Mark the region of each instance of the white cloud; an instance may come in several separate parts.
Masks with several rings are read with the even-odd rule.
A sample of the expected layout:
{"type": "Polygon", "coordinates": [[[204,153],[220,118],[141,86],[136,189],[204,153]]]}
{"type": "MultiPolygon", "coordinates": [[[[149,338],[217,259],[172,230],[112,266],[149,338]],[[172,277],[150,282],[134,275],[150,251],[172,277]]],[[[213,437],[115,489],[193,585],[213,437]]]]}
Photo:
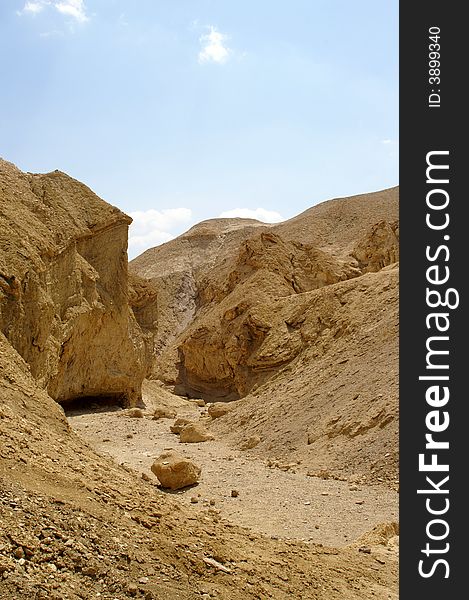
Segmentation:
{"type": "Polygon", "coordinates": [[[243,218],[256,219],[263,222],[270,223],[282,222],[285,218],[279,213],[275,211],[269,210],[260,207],[255,209],[243,208],[237,208],[223,212],[218,216],[221,218],[243,218]]]}
{"type": "Polygon", "coordinates": [[[79,22],[84,22],[88,20],[88,16],[86,14],[86,9],[85,5],[84,0],[63,0],[58,2],[54,2],[55,8],[62,14],[70,16],[79,22]]]}
{"type": "Polygon", "coordinates": [[[222,64],[226,62],[232,53],[231,49],[225,45],[225,42],[228,38],[228,36],[220,32],[215,27],[209,26],[210,32],[201,36],[199,40],[202,46],[198,56],[199,63],[214,62],[218,64],[222,64]]]}
{"type": "Polygon", "coordinates": [[[60,13],[71,18],[80,23],[86,22],[89,18],[86,12],[86,8],[84,0],[30,0],[25,2],[22,10],[17,12],[20,15],[36,15],[41,12],[47,7],[51,7],[60,13]]]}
{"type": "Polygon", "coordinates": [[[381,144],[386,145],[392,145],[396,143],[396,141],[391,139],[383,139],[382,141],[381,139],[381,144]]]}
{"type": "Polygon", "coordinates": [[[192,213],[191,209],[185,208],[176,208],[159,210],[151,209],[144,211],[137,211],[129,213],[133,220],[129,230],[129,256],[135,256],[147,249],[168,241],[174,238],[181,226],[187,226],[192,220],[192,213]]]}
{"type": "Polygon", "coordinates": [[[51,4],[49,0],[36,0],[32,2],[25,2],[23,8],[16,13],[19,15],[36,15],[42,11],[51,4]]]}

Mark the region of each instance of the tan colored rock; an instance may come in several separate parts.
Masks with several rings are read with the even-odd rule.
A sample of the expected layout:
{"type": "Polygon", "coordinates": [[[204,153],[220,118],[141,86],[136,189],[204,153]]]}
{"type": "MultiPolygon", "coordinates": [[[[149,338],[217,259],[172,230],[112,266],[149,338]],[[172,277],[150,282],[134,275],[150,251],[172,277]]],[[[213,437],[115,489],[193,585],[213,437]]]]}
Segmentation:
{"type": "Polygon", "coordinates": [[[190,423],[183,427],[180,432],[180,443],[196,443],[214,440],[215,438],[201,423],[196,422],[190,423]]]}
{"type": "Polygon", "coordinates": [[[399,260],[399,223],[397,220],[390,223],[386,221],[381,221],[373,226],[362,239],[358,242],[351,255],[357,259],[359,267],[363,272],[375,272],[399,260]]]}
{"type": "Polygon", "coordinates": [[[241,450],[247,450],[255,448],[262,440],[262,438],[261,437],[257,435],[253,435],[246,439],[240,446],[241,450]]]}
{"type": "Polygon", "coordinates": [[[0,330],[29,365],[34,378],[53,398],[62,403],[82,397],[91,397],[95,400],[105,397],[134,406],[141,400],[141,384],[148,368],[148,357],[142,332],[128,303],[127,244],[129,217],[99,198],[86,186],[58,171],[42,175],[23,173],[10,163],[0,159],[0,330]]]}
{"type": "Polygon", "coordinates": [[[188,418],[184,417],[181,417],[177,419],[176,420],[170,427],[171,432],[176,434],[180,434],[182,429],[187,425],[192,422],[192,420],[188,418]]]}
{"type": "Polygon", "coordinates": [[[128,416],[132,418],[143,418],[144,416],[144,414],[142,410],[138,408],[131,408],[127,413],[128,416]]]}
{"type": "Polygon", "coordinates": [[[232,411],[235,405],[231,403],[227,402],[215,402],[209,406],[208,411],[209,416],[213,419],[219,418],[227,414],[232,411]]]}
{"type": "Polygon", "coordinates": [[[154,462],[151,469],[158,479],[163,487],[170,489],[180,489],[194,484],[198,482],[202,469],[193,462],[174,451],[168,451],[162,453],[154,462]]]}
{"type": "Polygon", "coordinates": [[[203,399],[199,399],[199,398],[197,399],[191,399],[190,402],[192,404],[194,404],[198,407],[205,407],[206,405],[205,401],[203,399]]]}
{"type": "Polygon", "coordinates": [[[175,418],[177,414],[176,410],[170,407],[162,406],[155,408],[154,412],[153,413],[153,420],[156,420],[162,418],[170,419],[175,418]]]}

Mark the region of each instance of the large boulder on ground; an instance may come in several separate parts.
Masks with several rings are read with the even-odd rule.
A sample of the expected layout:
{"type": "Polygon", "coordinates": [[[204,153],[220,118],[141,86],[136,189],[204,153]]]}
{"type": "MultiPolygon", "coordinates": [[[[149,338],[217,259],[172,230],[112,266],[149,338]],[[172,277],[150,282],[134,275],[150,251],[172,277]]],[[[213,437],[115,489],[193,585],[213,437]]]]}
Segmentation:
{"type": "Polygon", "coordinates": [[[177,419],[176,420],[170,427],[171,432],[176,434],[180,434],[183,428],[187,425],[192,422],[189,418],[183,417],[181,417],[177,419]]]}
{"type": "Polygon", "coordinates": [[[209,441],[215,439],[213,435],[200,423],[188,423],[180,432],[180,443],[195,443],[209,441]]]}
{"type": "Polygon", "coordinates": [[[208,409],[208,413],[212,419],[215,419],[223,416],[233,410],[234,406],[233,404],[225,402],[216,402],[211,404],[208,409]]]}
{"type": "Polygon", "coordinates": [[[151,469],[158,479],[163,487],[175,490],[183,488],[194,484],[198,482],[201,472],[201,468],[189,459],[174,451],[166,451],[159,456],[152,465],[151,469]]]}

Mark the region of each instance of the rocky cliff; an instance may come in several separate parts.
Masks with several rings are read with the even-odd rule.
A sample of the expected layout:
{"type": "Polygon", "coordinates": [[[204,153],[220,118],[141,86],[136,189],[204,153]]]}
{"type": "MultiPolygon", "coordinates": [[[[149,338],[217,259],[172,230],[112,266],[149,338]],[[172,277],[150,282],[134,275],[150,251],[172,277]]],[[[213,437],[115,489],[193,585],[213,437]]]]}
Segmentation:
{"type": "Polygon", "coordinates": [[[127,235],[130,218],[97,197],[89,188],[59,171],[43,175],[24,174],[10,163],[0,160],[0,329],[30,367],[33,376],[51,397],[62,403],[82,397],[120,397],[123,403],[134,404],[139,403],[141,383],[146,372],[148,356],[144,337],[128,302],[127,235]]]}
{"type": "Polygon", "coordinates": [[[146,253],[131,263],[131,271],[147,276],[163,270],[165,278],[159,281],[158,295],[165,295],[156,323],[164,323],[167,315],[191,308],[177,326],[163,342],[151,375],[171,386],[176,393],[210,401],[243,399],[228,416],[213,425],[241,446],[247,437],[257,435],[262,441],[254,451],[268,456],[298,457],[313,470],[331,469],[337,475],[358,473],[394,481],[397,471],[397,423],[398,263],[399,258],[398,189],[394,189],[324,202],[285,222],[275,225],[212,221],[202,225],[211,231],[209,258],[199,260],[196,268],[187,267],[188,255],[205,257],[206,240],[196,226],[184,236],[146,253]],[[172,282],[182,263],[192,282],[184,295],[174,294],[172,282]],[[229,250],[224,247],[228,229],[236,225],[235,235],[231,234],[229,250]],[[196,251],[187,249],[187,236],[196,251]]]}

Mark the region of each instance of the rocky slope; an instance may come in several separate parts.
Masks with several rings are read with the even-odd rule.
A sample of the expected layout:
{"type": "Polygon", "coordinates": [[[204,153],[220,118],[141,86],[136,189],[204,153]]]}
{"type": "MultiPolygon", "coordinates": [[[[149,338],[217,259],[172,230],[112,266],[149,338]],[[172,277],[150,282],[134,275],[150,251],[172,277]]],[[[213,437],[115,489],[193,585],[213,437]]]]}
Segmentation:
{"type": "Polygon", "coordinates": [[[191,323],[197,310],[197,297],[200,278],[222,257],[229,256],[236,251],[240,243],[249,237],[252,232],[264,227],[262,223],[249,219],[215,219],[200,223],[181,236],[170,242],[148,250],[131,262],[129,267],[131,274],[137,275],[149,280],[157,290],[157,300],[153,304],[156,315],[156,324],[154,328],[156,357],[160,356],[164,349],[168,347],[174,338],[191,323]]]}
{"type": "Polygon", "coordinates": [[[140,382],[145,372],[145,350],[154,321],[155,288],[134,277],[128,294],[125,255],[128,218],[96,197],[89,189],[61,173],[37,176],[22,173],[4,161],[0,165],[0,271],[1,275],[0,394],[0,599],[67,600],[153,598],[289,599],[357,600],[372,596],[383,599],[396,598],[396,558],[384,547],[396,531],[381,536],[365,554],[355,545],[340,549],[263,537],[222,521],[211,508],[194,515],[156,487],[156,480],[141,479],[136,473],[93,451],[70,427],[58,402],[91,395],[99,402],[103,395],[124,396],[130,401],[138,400],[140,382]],[[142,335],[137,319],[147,331],[142,335]],[[129,312],[129,298],[136,314],[129,312]]]}
{"type": "Polygon", "coordinates": [[[146,373],[148,360],[144,337],[128,303],[127,248],[127,235],[130,218],[97,197],[89,188],[58,171],[44,175],[25,174],[9,163],[0,160],[0,330],[29,365],[33,376],[50,395],[60,403],[86,396],[120,396],[123,402],[134,404],[139,402],[141,383],[146,373]]]}
{"type": "MultiPolygon", "coordinates": [[[[282,224],[254,229],[239,221],[228,252],[222,249],[227,230],[219,220],[202,224],[216,233],[219,242],[210,244],[221,251],[191,271],[191,287],[185,296],[172,295],[172,288],[165,289],[163,280],[157,292],[171,296],[162,303],[158,324],[164,320],[170,302],[182,311],[190,305],[191,309],[172,336],[166,339],[152,373],[179,393],[208,400],[241,400],[230,414],[213,426],[240,444],[255,433],[262,441],[254,451],[265,456],[301,458],[307,468],[339,477],[363,476],[371,480],[382,479],[394,484],[397,472],[397,419],[398,235],[398,189],[394,189],[325,202],[282,224]]],[[[146,276],[163,269],[169,281],[185,244],[183,237],[145,253],[145,269],[139,257],[130,264],[131,271],[146,276]]],[[[196,227],[189,231],[192,247],[203,248],[206,240],[196,227]]]]}

